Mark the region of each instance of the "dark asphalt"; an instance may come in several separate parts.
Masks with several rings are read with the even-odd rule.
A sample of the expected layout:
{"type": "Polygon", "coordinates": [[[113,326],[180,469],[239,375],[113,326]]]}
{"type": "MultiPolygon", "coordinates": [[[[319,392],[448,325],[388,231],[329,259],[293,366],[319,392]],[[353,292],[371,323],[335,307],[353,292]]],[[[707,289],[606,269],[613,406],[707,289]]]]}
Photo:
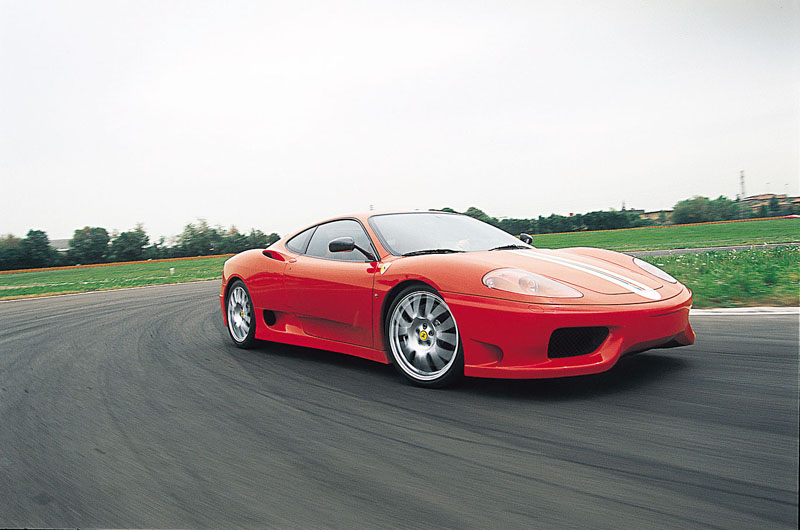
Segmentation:
{"type": "Polygon", "coordinates": [[[271,344],[247,352],[232,347],[221,324],[216,281],[191,284],[0,303],[0,526],[165,527],[328,527],[351,528],[403,527],[634,528],[797,528],[798,508],[798,316],[701,316],[693,319],[699,342],[693,347],[654,351],[629,358],[604,375],[549,381],[470,380],[451,390],[424,390],[405,385],[390,367],[328,352],[271,344]]]}

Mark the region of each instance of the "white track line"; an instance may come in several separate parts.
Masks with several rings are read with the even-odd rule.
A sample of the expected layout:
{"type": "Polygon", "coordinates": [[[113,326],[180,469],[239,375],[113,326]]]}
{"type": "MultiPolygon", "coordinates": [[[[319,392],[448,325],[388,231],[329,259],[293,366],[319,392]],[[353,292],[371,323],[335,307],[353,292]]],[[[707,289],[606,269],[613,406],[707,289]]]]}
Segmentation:
{"type": "Polygon", "coordinates": [[[208,282],[221,282],[221,279],[210,279],[208,280],[201,280],[185,282],[180,282],[131,287],[90,291],[75,293],[58,294],[38,296],[8,300],[0,300],[0,304],[7,303],[27,301],[43,299],[48,299],[62,297],[87,295],[91,294],[108,293],[141,289],[146,289],[179,285],[184,285],[208,282]]]}
{"type": "Polygon", "coordinates": [[[754,316],[759,315],[800,315],[800,307],[739,307],[735,308],[724,308],[702,309],[692,309],[690,314],[695,316],[710,315],[725,315],[727,316],[742,315],[754,316]]]}

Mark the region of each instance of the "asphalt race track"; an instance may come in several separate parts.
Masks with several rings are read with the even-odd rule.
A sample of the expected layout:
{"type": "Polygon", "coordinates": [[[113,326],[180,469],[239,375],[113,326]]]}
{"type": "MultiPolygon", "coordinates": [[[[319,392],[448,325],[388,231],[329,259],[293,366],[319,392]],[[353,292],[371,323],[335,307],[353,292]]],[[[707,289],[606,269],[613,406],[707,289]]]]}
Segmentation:
{"type": "Polygon", "coordinates": [[[798,315],[693,317],[699,340],[694,347],[653,351],[623,360],[608,374],[563,380],[510,382],[472,379],[451,390],[425,390],[405,385],[390,367],[332,353],[266,343],[251,351],[234,349],[221,325],[217,281],[0,303],[0,527],[363,527],[680,528],[796,528],[798,515],[798,315]]]}

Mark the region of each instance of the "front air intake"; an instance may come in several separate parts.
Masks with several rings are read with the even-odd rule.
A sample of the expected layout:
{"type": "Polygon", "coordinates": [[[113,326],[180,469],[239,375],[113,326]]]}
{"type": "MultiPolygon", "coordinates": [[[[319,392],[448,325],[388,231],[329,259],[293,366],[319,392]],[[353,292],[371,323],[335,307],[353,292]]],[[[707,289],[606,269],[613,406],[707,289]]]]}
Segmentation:
{"type": "Polygon", "coordinates": [[[569,327],[556,329],[551,336],[548,347],[548,358],[563,358],[579,356],[589,354],[597,350],[607,338],[609,334],[609,328],[605,327],[569,327]]]}

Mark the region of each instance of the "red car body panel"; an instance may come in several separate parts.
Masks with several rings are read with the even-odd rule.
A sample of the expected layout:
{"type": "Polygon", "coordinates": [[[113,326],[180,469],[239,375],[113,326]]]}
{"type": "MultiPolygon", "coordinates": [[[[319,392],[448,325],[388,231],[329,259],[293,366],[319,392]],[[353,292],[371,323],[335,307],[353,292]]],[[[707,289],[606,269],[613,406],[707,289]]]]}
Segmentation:
{"type": "Polygon", "coordinates": [[[372,263],[340,261],[301,255],[284,246],[296,233],[280,240],[265,250],[250,250],[234,256],[225,263],[220,298],[225,319],[225,295],[228,284],[234,277],[243,280],[250,291],[256,315],[256,339],[266,340],[335,351],[386,363],[392,362],[384,340],[384,316],[394,295],[409,282],[422,282],[439,291],[455,317],[462,341],[466,376],[510,378],[540,378],[591,374],[611,369],[621,356],[657,347],[693,344],[695,337],[688,318],[693,295],[683,284],[666,282],[639,269],[628,255],[592,248],[471,252],[399,257],[385,249],[367,221],[373,213],[332,219],[356,219],[364,226],[380,259],[372,263]],[[584,293],[582,298],[546,298],[489,289],[481,280],[486,273],[499,268],[521,269],[558,280],[584,293]],[[609,334],[597,349],[588,354],[563,358],[549,358],[548,345],[553,332],[558,328],[607,326],[609,334]],[[267,325],[265,310],[274,322],[267,325]]]}

